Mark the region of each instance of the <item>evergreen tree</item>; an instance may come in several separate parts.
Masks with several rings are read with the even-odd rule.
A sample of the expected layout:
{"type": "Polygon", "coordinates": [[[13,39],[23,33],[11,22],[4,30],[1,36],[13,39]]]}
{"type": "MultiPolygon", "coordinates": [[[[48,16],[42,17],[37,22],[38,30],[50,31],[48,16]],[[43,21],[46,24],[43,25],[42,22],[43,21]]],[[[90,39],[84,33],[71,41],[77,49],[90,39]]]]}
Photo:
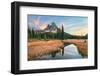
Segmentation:
{"type": "Polygon", "coordinates": [[[32,38],[32,32],[28,27],[28,38],[32,38]]]}
{"type": "Polygon", "coordinates": [[[46,35],[45,33],[44,37],[45,41],[47,39],[46,35]]]}
{"type": "Polygon", "coordinates": [[[64,28],[62,24],[62,35],[61,33],[62,37],[61,35],[63,41],[64,37],[64,28]]]}
{"type": "Polygon", "coordinates": [[[28,38],[30,38],[30,29],[28,27],[28,38]]]}
{"type": "Polygon", "coordinates": [[[34,38],[34,29],[32,29],[32,38],[34,38]]]}

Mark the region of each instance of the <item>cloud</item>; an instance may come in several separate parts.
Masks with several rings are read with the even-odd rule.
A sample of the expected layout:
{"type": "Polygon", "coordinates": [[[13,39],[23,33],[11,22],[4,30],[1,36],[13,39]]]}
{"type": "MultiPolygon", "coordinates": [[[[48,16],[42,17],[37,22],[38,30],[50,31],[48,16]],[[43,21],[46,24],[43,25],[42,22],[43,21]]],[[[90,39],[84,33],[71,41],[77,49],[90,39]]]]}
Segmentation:
{"type": "Polygon", "coordinates": [[[40,27],[41,30],[44,30],[47,26],[49,24],[42,24],[40,27]]]}
{"type": "Polygon", "coordinates": [[[42,17],[38,16],[37,17],[33,19],[33,20],[28,23],[28,25],[30,29],[39,30],[41,29],[42,30],[46,28],[48,24],[47,22],[41,22],[40,18],[42,17]]]}
{"type": "Polygon", "coordinates": [[[88,32],[88,28],[86,27],[80,27],[78,28],[74,30],[73,30],[71,34],[76,35],[86,35],[88,32]]]}
{"type": "Polygon", "coordinates": [[[36,26],[40,26],[41,22],[40,21],[40,16],[38,16],[33,20],[33,24],[36,26]]]}

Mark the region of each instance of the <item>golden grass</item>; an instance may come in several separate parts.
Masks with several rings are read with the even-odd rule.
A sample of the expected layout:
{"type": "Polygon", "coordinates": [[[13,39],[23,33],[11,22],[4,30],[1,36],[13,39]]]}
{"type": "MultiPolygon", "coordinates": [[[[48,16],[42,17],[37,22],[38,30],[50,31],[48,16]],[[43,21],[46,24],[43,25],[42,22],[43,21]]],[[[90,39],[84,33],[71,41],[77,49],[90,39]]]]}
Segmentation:
{"type": "Polygon", "coordinates": [[[63,40],[64,42],[64,44],[75,44],[78,48],[79,52],[84,56],[88,56],[88,44],[86,40],[80,39],[75,39],[71,40],[63,40]]]}
{"type": "Polygon", "coordinates": [[[28,42],[28,60],[32,60],[42,56],[48,54],[59,51],[62,50],[60,49],[64,47],[64,46],[63,42],[60,40],[54,40],[44,41],[40,40],[42,41],[36,41],[28,42]]]}
{"type": "Polygon", "coordinates": [[[79,52],[84,56],[88,56],[88,50],[87,46],[88,48],[87,41],[80,39],[76,39],[62,40],[64,41],[60,40],[47,40],[49,41],[41,40],[34,40],[34,39],[28,42],[28,60],[33,60],[37,59],[42,56],[45,55],[51,54],[52,53],[61,51],[62,48],[64,48],[64,45],[68,44],[66,45],[71,44],[75,44],[78,48],[79,52]]]}
{"type": "Polygon", "coordinates": [[[50,40],[48,41],[36,41],[30,42],[28,43],[28,47],[39,46],[46,46],[44,45],[48,46],[46,45],[51,46],[60,47],[60,48],[64,47],[64,45],[62,41],[60,40],[50,40]]]}

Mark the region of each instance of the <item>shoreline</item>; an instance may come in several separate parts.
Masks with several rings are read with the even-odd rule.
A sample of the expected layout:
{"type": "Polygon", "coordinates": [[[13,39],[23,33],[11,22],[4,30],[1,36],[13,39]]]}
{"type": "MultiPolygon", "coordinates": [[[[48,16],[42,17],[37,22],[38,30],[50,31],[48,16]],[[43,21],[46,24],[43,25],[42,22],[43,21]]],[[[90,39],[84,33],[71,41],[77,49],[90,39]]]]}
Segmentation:
{"type": "Polygon", "coordinates": [[[87,50],[88,52],[87,47],[87,39],[86,41],[83,39],[78,40],[80,39],[75,39],[71,40],[73,39],[69,39],[67,40],[33,40],[29,42],[28,43],[28,60],[34,60],[44,55],[47,55],[55,52],[59,52],[60,51],[64,48],[65,44],[68,45],[72,44],[76,45],[79,51],[79,52],[83,57],[88,55],[88,54],[87,50]]]}

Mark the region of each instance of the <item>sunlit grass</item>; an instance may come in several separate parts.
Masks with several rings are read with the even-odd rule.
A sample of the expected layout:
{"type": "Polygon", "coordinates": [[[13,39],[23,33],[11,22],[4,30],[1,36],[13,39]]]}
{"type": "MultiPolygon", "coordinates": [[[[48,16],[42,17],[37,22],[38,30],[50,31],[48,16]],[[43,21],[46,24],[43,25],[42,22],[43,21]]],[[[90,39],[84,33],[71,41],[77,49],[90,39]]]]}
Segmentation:
{"type": "Polygon", "coordinates": [[[37,58],[42,56],[43,55],[49,54],[55,52],[60,51],[62,47],[63,49],[64,45],[62,41],[60,40],[55,40],[43,41],[45,40],[41,41],[39,40],[37,41],[33,41],[28,43],[28,60],[36,59],[37,58]]]}
{"type": "Polygon", "coordinates": [[[65,45],[74,44],[77,46],[79,52],[83,57],[87,57],[88,55],[88,47],[87,40],[83,39],[75,39],[61,40],[36,40],[34,39],[28,42],[28,60],[35,60],[41,57],[41,56],[50,54],[55,52],[59,52],[63,49],[65,45]]]}
{"type": "Polygon", "coordinates": [[[75,44],[76,45],[78,49],[80,54],[83,56],[88,56],[88,44],[87,40],[83,39],[71,39],[67,40],[63,40],[65,44],[75,44]]]}

